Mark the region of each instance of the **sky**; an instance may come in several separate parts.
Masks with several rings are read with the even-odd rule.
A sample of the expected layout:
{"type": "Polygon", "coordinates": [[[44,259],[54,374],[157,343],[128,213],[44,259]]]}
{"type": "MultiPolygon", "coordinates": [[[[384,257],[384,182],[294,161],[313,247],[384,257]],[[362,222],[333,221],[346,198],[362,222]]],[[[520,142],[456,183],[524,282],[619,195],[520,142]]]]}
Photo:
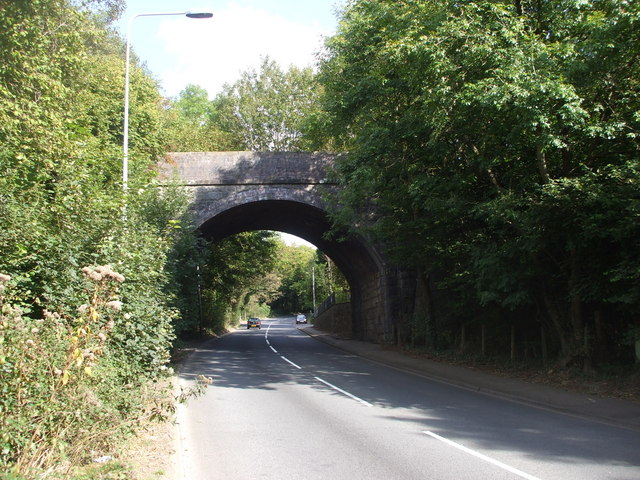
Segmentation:
{"type": "MultiPolygon", "coordinates": [[[[191,19],[181,15],[136,17],[131,23],[130,40],[132,49],[159,82],[163,94],[167,97],[175,97],[189,84],[205,87],[211,99],[220,91],[225,83],[233,83],[248,69],[258,69],[262,58],[268,56],[285,69],[292,65],[300,67],[313,66],[323,44],[323,39],[335,33],[337,26],[338,10],[345,0],[128,0],[126,10],[117,25],[122,35],[126,39],[130,19],[137,14],[196,11],[212,11],[213,17],[209,19],[191,19]]],[[[312,245],[294,236],[282,234],[285,243],[312,245]]]]}
{"type": "Polygon", "coordinates": [[[223,84],[236,82],[242,72],[259,67],[261,58],[267,55],[285,69],[292,65],[301,67],[314,65],[316,54],[321,50],[323,39],[335,33],[337,22],[336,10],[345,0],[128,0],[127,8],[118,26],[124,38],[130,17],[140,13],[175,12],[209,10],[215,15],[209,19],[190,19],[182,15],[137,17],[131,24],[130,40],[133,50],[159,81],[165,96],[174,97],[190,83],[204,87],[212,98],[221,91],[223,84]]]}

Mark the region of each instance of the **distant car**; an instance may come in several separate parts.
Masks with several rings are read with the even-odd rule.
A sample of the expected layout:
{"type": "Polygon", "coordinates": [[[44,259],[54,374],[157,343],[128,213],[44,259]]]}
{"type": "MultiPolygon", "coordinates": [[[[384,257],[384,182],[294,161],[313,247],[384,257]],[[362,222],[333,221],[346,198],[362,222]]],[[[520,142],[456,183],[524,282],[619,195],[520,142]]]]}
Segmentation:
{"type": "Polygon", "coordinates": [[[254,328],[262,329],[261,328],[261,320],[258,318],[249,318],[249,320],[247,322],[247,329],[254,328]]]}
{"type": "Polygon", "coordinates": [[[296,318],[296,324],[304,323],[305,324],[307,323],[307,319],[305,315],[303,314],[298,314],[296,318]]]}

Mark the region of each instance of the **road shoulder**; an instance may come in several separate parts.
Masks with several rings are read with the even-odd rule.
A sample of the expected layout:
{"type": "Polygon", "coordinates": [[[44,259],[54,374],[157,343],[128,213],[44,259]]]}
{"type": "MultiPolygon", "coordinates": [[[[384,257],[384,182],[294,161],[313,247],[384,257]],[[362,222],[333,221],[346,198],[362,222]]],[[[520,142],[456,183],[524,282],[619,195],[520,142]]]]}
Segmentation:
{"type": "Polygon", "coordinates": [[[349,353],[354,354],[375,362],[462,388],[561,413],[640,432],[640,404],[634,402],[612,398],[607,398],[571,392],[545,385],[530,383],[517,379],[501,377],[476,370],[423,358],[417,358],[394,349],[390,349],[378,344],[337,337],[309,326],[298,329],[317,340],[349,353]]]}

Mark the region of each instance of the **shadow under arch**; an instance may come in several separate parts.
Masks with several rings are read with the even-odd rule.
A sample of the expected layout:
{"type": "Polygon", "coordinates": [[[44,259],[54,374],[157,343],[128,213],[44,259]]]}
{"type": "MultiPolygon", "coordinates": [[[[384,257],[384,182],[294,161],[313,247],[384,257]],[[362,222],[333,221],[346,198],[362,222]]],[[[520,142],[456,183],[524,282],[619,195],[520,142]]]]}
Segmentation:
{"type": "Polygon", "coordinates": [[[345,276],[351,288],[352,332],[355,338],[366,338],[370,319],[366,319],[365,315],[370,306],[371,291],[380,289],[380,280],[383,269],[383,263],[377,253],[363,238],[351,237],[344,240],[334,240],[325,238],[325,234],[330,230],[330,223],[326,212],[319,207],[298,201],[269,199],[253,201],[232,206],[214,215],[199,226],[199,230],[202,236],[211,241],[218,241],[229,236],[246,231],[271,230],[289,233],[304,239],[313,244],[332,259],[345,276]]]}

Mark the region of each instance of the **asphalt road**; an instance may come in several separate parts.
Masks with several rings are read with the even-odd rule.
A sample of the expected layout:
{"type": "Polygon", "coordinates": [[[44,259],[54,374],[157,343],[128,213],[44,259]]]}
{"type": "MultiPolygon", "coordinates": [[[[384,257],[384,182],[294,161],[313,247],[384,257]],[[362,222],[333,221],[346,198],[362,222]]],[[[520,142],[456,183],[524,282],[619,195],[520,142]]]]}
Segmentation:
{"type": "Polygon", "coordinates": [[[191,480],[279,479],[365,480],[416,479],[458,480],[473,479],[560,479],[565,480],[640,479],[640,433],[572,417],[470,391],[388,367],[343,352],[311,338],[297,329],[294,318],[263,320],[262,329],[240,330],[207,344],[190,355],[179,376],[187,383],[200,373],[214,379],[204,396],[191,400],[187,407],[180,409],[178,419],[181,435],[180,453],[183,478],[191,480]]]}

